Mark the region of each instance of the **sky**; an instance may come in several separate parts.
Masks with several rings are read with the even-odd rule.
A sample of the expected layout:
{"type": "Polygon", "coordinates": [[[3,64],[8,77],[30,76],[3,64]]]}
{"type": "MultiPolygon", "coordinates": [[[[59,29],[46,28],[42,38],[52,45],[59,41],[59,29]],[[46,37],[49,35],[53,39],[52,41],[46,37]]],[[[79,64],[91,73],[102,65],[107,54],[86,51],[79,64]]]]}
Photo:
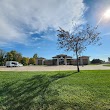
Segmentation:
{"type": "Polygon", "coordinates": [[[81,54],[85,56],[90,56],[90,59],[97,58],[107,61],[108,57],[110,57],[110,26],[110,17],[109,19],[105,18],[101,19],[104,13],[107,9],[110,9],[110,0],[28,0],[0,0],[0,49],[2,49],[6,51],[7,52],[11,50],[15,50],[21,53],[22,53],[23,56],[27,57],[31,57],[36,53],[37,53],[39,57],[43,57],[49,59],[58,54],[66,54],[74,57],[75,59],[75,54],[72,52],[65,52],[64,50],[58,49],[57,40],[57,34],[58,34],[57,30],[61,27],[66,30],[68,31],[72,31],[72,28],[74,24],[80,25],[81,24],[87,24],[87,23],[95,27],[100,20],[99,27],[99,32],[101,32],[100,37],[101,35],[101,41],[102,45],[100,46],[95,45],[89,46],[86,48],[88,49],[81,54]]]}

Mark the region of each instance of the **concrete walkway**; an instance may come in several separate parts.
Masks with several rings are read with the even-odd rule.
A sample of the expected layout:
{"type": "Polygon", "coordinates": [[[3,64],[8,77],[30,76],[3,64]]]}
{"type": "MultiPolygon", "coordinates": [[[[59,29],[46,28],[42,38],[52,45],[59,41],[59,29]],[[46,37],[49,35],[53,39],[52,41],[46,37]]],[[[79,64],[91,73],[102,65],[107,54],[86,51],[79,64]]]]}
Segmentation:
{"type": "MultiPolygon", "coordinates": [[[[16,67],[11,67],[9,68],[1,66],[0,69],[0,71],[56,71],[71,70],[75,70],[78,68],[76,66],[68,65],[63,65],[59,66],[30,66],[16,67]]],[[[85,66],[80,66],[80,70],[110,70],[110,67],[105,66],[101,65],[87,65],[85,66]]]]}

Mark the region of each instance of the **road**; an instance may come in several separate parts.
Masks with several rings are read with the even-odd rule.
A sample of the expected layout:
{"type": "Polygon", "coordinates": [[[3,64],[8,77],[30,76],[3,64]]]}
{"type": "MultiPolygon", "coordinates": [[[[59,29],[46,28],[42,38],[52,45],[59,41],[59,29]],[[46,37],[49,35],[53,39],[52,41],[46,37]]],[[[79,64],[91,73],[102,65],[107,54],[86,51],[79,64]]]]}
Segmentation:
{"type": "MultiPolygon", "coordinates": [[[[62,65],[58,66],[30,66],[16,67],[7,67],[9,68],[1,66],[0,67],[0,71],[58,71],[71,70],[75,70],[78,68],[76,66],[70,65],[62,65]]],[[[105,66],[101,65],[87,65],[85,66],[80,66],[80,70],[110,70],[110,67],[105,66]]]]}

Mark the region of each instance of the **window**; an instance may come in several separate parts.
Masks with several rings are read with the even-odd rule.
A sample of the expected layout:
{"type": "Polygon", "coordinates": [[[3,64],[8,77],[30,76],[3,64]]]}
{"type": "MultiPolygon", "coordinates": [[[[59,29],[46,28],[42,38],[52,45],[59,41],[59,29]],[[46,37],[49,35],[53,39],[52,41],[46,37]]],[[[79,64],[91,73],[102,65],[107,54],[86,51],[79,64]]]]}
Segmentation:
{"type": "Polygon", "coordinates": [[[17,63],[16,62],[12,62],[12,64],[17,65],[17,63]]]}

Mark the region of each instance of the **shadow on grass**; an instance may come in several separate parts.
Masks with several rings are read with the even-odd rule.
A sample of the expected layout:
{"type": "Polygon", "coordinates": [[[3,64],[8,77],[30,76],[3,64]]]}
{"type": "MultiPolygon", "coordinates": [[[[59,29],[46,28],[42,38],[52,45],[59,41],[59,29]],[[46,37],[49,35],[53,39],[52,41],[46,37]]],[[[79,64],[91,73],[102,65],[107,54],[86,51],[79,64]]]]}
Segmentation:
{"type": "Polygon", "coordinates": [[[59,95],[58,90],[54,89],[53,89],[50,87],[49,86],[51,83],[59,79],[67,77],[73,74],[73,73],[68,74],[64,73],[59,73],[51,76],[43,75],[36,75],[29,79],[28,79],[21,81],[14,82],[5,84],[0,89],[0,98],[1,96],[0,102],[0,106],[1,106],[0,110],[48,110],[53,110],[52,106],[58,107],[60,109],[64,109],[62,108],[64,105],[62,101],[58,106],[58,97],[59,95]],[[61,107],[61,103],[63,104],[61,107]]]}

